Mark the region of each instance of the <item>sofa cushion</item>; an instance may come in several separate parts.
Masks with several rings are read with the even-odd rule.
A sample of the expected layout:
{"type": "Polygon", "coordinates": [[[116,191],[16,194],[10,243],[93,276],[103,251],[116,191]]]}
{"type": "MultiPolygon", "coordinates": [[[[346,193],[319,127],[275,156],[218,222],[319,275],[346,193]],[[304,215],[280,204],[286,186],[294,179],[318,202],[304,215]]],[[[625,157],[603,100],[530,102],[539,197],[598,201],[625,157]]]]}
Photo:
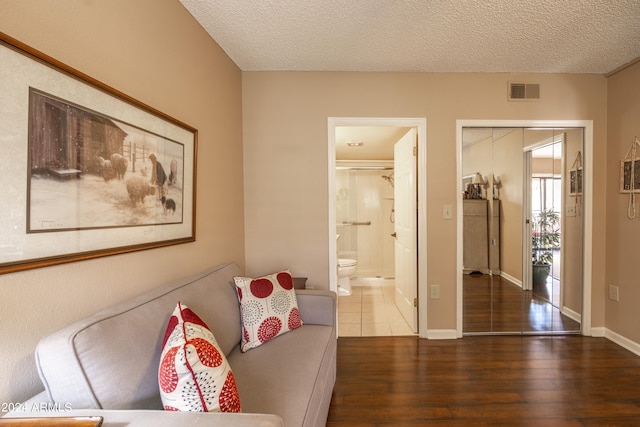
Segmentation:
{"type": "Polygon", "coordinates": [[[336,330],[331,326],[306,324],[245,353],[238,348],[228,355],[229,362],[233,368],[242,406],[243,413],[272,413],[282,418],[286,426],[325,426],[336,373],[336,330]]]}
{"type": "Polygon", "coordinates": [[[169,321],[164,338],[158,377],[162,401],[166,410],[208,412],[240,412],[240,402],[233,373],[225,356],[221,351],[213,335],[203,320],[184,304],[179,301],[169,321]]]}
{"type": "Polygon", "coordinates": [[[287,271],[282,271],[277,273],[257,278],[239,277],[234,277],[239,299],[242,318],[242,338],[241,351],[244,352],[257,347],[275,337],[297,328],[302,325],[291,274],[287,271]]]}

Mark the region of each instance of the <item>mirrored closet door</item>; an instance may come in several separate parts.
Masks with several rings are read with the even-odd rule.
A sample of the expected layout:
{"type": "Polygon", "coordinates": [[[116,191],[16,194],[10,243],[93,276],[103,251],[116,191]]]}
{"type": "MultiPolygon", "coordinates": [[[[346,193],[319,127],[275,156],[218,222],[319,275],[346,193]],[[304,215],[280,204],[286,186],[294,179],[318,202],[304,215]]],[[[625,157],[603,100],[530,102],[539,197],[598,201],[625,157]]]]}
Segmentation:
{"type": "Polygon", "coordinates": [[[503,128],[467,127],[462,129],[463,237],[463,334],[503,333],[568,333],[580,331],[582,295],[582,159],[584,130],[580,128],[503,128]]]}

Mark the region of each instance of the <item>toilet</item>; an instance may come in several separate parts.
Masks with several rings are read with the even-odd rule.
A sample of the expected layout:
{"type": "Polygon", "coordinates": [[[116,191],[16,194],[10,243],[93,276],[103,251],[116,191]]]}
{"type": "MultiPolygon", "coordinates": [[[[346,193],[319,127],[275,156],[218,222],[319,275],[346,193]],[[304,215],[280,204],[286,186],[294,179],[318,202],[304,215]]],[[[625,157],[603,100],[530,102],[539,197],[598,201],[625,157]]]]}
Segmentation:
{"type": "Polygon", "coordinates": [[[341,296],[348,296],[352,294],[350,282],[350,277],[355,273],[357,265],[357,261],[353,259],[338,259],[338,294],[341,296]]]}

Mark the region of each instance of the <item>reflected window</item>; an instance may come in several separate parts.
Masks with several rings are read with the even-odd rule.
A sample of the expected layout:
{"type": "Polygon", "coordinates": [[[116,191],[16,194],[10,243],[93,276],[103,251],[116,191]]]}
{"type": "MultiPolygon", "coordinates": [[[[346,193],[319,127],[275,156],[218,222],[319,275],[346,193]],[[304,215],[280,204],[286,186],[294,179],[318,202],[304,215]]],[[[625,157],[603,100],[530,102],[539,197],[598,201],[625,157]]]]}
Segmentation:
{"type": "Polygon", "coordinates": [[[531,193],[532,209],[532,215],[537,216],[541,211],[548,210],[553,210],[560,214],[558,209],[561,205],[561,200],[562,180],[558,177],[532,177],[531,193]]]}

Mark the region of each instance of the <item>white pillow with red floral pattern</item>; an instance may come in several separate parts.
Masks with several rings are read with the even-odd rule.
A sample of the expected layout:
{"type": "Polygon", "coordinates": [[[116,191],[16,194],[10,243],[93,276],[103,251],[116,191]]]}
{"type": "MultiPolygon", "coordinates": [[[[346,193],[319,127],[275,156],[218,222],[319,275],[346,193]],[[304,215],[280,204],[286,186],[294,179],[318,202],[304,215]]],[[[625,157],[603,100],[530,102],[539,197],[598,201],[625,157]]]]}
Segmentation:
{"type": "Polygon", "coordinates": [[[162,402],[165,410],[204,412],[241,412],[239,395],[231,368],[224,354],[220,349],[213,334],[207,326],[191,309],[179,302],[168,323],[163,343],[158,377],[162,402]]]}
{"type": "Polygon", "coordinates": [[[303,325],[298,308],[292,277],[289,271],[285,270],[280,272],[258,278],[234,277],[241,309],[242,325],[242,336],[241,351],[245,352],[250,349],[255,348],[276,337],[299,327],[303,325]]]}

